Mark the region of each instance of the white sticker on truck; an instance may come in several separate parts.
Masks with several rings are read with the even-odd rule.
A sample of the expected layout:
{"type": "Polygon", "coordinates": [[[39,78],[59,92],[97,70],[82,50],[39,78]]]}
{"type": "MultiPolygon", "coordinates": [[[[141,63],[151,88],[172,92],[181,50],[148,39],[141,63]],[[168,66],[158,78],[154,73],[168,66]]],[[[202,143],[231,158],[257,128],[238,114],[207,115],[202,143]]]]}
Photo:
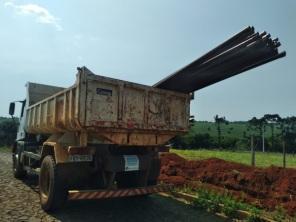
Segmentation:
{"type": "Polygon", "coordinates": [[[139,160],[137,156],[138,155],[124,155],[125,167],[125,171],[135,171],[139,170],[139,160]]]}

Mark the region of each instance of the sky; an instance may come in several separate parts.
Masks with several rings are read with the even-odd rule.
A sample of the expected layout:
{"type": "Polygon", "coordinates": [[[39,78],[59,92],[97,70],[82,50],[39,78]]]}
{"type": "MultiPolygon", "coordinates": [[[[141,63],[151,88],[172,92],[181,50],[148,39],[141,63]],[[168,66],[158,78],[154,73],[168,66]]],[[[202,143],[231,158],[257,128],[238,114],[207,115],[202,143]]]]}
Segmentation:
{"type": "Polygon", "coordinates": [[[267,113],[278,113],[283,117],[296,115],[296,77],[295,73],[296,49],[296,1],[257,0],[199,1],[156,0],[142,1],[133,0],[103,1],[94,0],[82,1],[75,0],[53,1],[36,1],[0,0],[0,25],[1,29],[0,40],[0,116],[8,116],[9,102],[25,98],[25,85],[27,81],[66,87],[73,85],[75,81],[76,67],[85,66],[97,74],[148,85],[152,85],[168,75],[181,68],[210,50],[247,26],[254,26],[256,31],[266,31],[279,38],[282,44],[280,49],[288,51],[286,57],[210,86],[196,92],[195,99],[191,104],[191,114],[198,120],[213,121],[214,114],[220,115],[231,121],[249,120],[254,116],[260,117],[267,113]]]}

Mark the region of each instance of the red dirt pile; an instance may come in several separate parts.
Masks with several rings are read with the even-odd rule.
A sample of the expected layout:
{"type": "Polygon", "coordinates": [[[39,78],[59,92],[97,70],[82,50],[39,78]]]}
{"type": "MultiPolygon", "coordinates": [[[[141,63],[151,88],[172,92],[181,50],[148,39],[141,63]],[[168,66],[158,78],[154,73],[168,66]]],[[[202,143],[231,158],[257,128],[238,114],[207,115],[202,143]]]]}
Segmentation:
{"type": "Polygon", "coordinates": [[[266,168],[257,168],[233,162],[226,161],[215,158],[197,161],[189,161],[173,153],[164,153],[161,157],[161,174],[159,180],[164,182],[182,186],[183,185],[194,187],[194,182],[199,181],[211,188],[220,191],[226,188],[234,195],[245,200],[246,201],[255,203],[268,209],[273,209],[278,205],[282,205],[290,215],[296,214],[296,169],[286,169],[273,166],[266,168]]]}

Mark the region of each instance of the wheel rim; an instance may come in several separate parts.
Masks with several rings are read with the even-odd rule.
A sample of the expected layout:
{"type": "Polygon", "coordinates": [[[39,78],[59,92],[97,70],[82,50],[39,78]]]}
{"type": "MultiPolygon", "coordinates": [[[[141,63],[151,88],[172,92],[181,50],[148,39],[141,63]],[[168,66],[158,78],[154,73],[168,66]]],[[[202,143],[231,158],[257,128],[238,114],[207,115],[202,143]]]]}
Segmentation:
{"type": "Polygon", "coordinates": [[[46,168],[42,169],[42,170],[40,174],[40,192],[43,197],[47,198],[49,193],[50,185],[50,176],[49,172],[47,168],[46,168]]]}
{"type": "Polygon", "coordinates": [[[18,154],[13,154],[13,170],[16,171],[17,169],[18,158],[18,154]]]}

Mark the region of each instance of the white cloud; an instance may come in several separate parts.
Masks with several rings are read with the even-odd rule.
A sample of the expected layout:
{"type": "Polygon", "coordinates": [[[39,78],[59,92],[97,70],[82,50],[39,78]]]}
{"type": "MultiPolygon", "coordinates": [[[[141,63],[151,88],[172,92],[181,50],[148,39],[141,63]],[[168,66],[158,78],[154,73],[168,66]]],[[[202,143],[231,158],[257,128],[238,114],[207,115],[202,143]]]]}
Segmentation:
{"type": "Polygon", "coordinates": [[[28,4],[18,5],[11,1],[9,1],[4,3],[5,6],[13,8],[18,14],[24,15],[28,15],[33,16],[38,23],[53,25],[56,29],[56,30],[61,31],[63,30],[62,26],[59,23],[59,19],[53,15],[45,8],[36,4],[28,4]]]}

